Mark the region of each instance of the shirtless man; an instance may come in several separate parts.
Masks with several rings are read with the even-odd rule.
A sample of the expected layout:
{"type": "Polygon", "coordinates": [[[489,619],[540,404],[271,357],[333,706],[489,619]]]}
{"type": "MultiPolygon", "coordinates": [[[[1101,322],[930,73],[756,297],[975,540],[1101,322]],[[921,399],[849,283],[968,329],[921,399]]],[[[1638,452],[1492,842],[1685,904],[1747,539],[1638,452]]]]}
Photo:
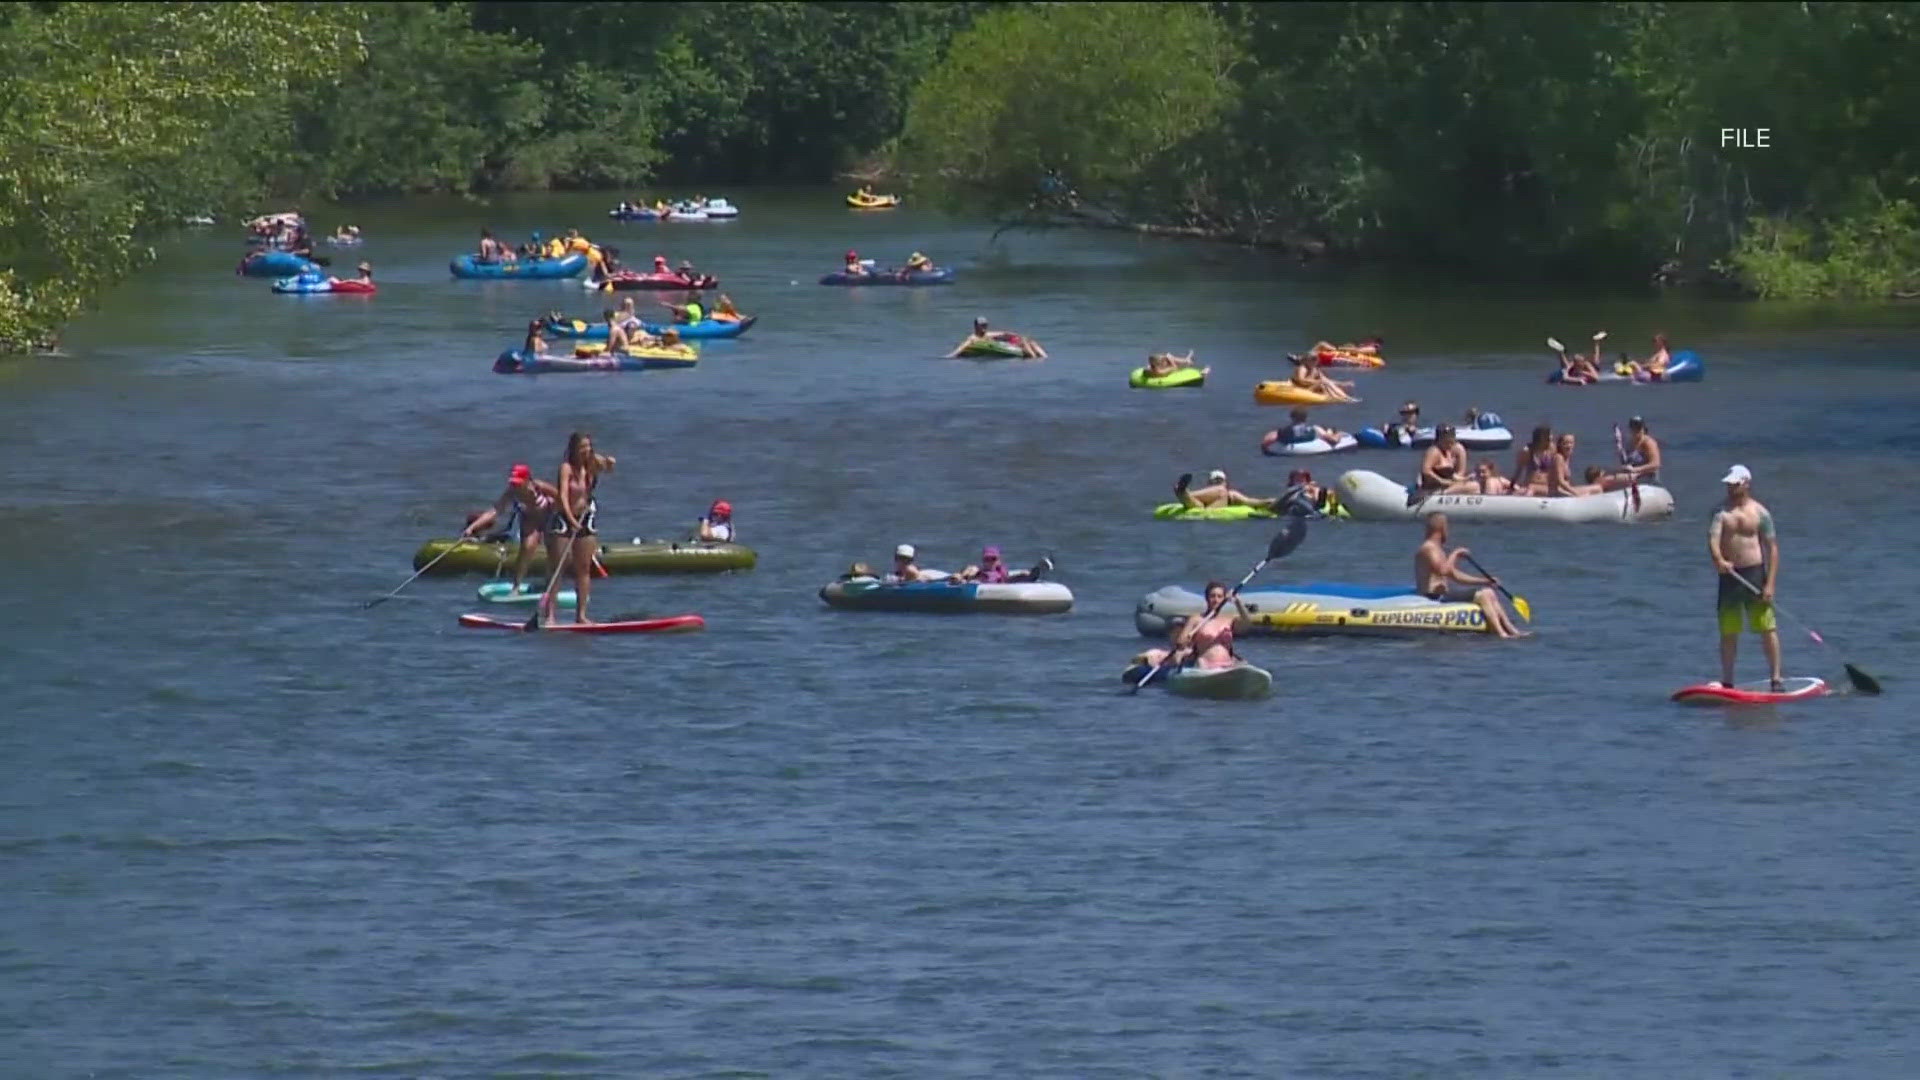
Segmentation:
{"type": "Polygon", "coordinates": [[[1742,612],[1749,630],[1760,635],[1770,670],[1771,688],[1776,692],[1783,690],[1780,647],[1773,604],[1780,550],[1770,512],[1750,494],[1752,474],[1744,465],[1734,465],[1722,479],[1727,488],[1725,503],[1713,516],[1709,532],[1709,554],[1720,575],[1717,600],[1722,678],[1719,685],[1733,687],[1742,612]]]}
{"type": "Polygon", "coordinates": [[[1197,489],[1189,490],[1192,474],[1184,474],[1177,480],[1174,490],[1176,500],[1188,509],[1218,506],[1251,506],[1270,510],[1275,508],[1277,500],[1271,498],[1263,499],[1248,497],[1229,486],[1227,475],[1223,470],[1215,469],[1210,471],[1207,486],[1197,489]]]}
{"type": "Polygon", "coordinates": [[[1527,633],[1516,629],[1501,605],[1494,587],[1498,585],[1498,580],[1458,570],[1457,563],[1471,553],[1464,547],[1447,552],[1448,523],[1444,513],[1428,516],[1425,539],[1416,552],[1414,572],[1416,591],[1435,601],[1472,601],[1481,609],[1490,631],[1502,638],[1525,637],[1527,633]]]}
{"type": "Polygon", "coordinates": [[[473,517],[461,534],[463,538],[481,535],[498,521],[502,513],[509,515],[504,528],[517,532],[519,553],[515,563],[512,581],[515,594],[523,591],[526,570],[534,554],[541,546],[545,524],[554,510],[558,489],[548,482],[533,479],[529,465],[515,464],[510,471],[506,488],[491,506],[473,517]]]}
{"type": "Polygon", "coordinates": [[[894,583],[907,583],[943,580],[950,576],[942,571],[921,569],[917,563],[917,551],[913,545],[902,543],[896,547],[892,569],[883,580],[894,583]]]}

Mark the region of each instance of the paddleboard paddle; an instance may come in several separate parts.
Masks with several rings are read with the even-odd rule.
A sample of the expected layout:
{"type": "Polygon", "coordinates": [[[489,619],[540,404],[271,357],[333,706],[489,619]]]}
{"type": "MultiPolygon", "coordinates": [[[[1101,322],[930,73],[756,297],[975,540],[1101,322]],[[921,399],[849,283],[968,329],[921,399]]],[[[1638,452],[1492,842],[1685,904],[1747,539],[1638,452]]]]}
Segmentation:
{"type": "Polygon", "coordinates": [[[542,592],[541,601],[536,603],[535,610],[522,627],[526,631],[537,631],[540,627],[540,616],[547,597],[553,593],[559,577],[572,562],[574,546],[578,541],[578,534],[570,537],[562,557],[555,560],[556,564],[545,588],[542,592]]]}
{"type": "Polygon", "coordinates": [[[376,598],[366,603],[363,609],[368,609],[396,596],[408,585],[430,570],[436,564],[473,538],[463,535],[446,550],[423,566],[392,592],[376,598]]]}
{"type": "MultiPolygon", "coordinates": [[[[1271,562],[1287,555],[1304,540],[1307,532],[1307,519],[1297,516],[1289,516],[1280,530],[1271,540],[1265,556],[1231,589],[1220,605],[1208,608],[1199,619],[1202,624],[1208,621],[1228,602],[1237,597],[1247,584],[1271,562]]],[[[1165,659],[1157,663],[1141,678],[1129,687],[1129,694],[1137,694],[1140,688],[1157,676],[1166,663],[1165,659]]]]}
{"type": "MultiPolygon", "coordinates": [[[[1858,692],[1869,695],[1880,695],[1883,689],[1877,679],[1850,663],[1843,661],[1843,668],[1850,684],[1858,692]]],[[[1791,619],[1805,631],[1814,642],[1828,648],[1833,648],[1818,632],[1781,607],[1776,601],[1772,604],[1775,610],[1791,619]]],[[[1761,595],[1763,590],[1736,573],[1733,577],[1757,595],[1761,595]]]]}
{"type": "Polygon", "coordinates": [[[1517,613],[1526,621],[1531,622],[1531,610],[1530,605],[1524,598],[1517,596],[1496,580],[1494,575],[1489,572],[1469,553],[1463,556],[1468,563],[1482,575],[1494,581],[1495,588],[1512,603],[1517,613]]]}

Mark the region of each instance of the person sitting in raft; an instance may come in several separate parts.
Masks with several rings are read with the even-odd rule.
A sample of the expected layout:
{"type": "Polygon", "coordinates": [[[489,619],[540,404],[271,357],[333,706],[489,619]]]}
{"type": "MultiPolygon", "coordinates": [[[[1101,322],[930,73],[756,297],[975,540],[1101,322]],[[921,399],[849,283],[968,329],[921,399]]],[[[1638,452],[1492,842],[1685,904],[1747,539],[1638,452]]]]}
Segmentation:
{"type": "Polygon", "coordinates": [[[715,542],[734,542],[736,538],[732,506],[725,500],[714,500],[706,516],[699,520],[696,536],[700,541],[715,542]]]}
{"type": "Polygon", "coordinates": [[[906,273],[928,273],[934,271],[934,264],[922,252],[914,251],[908,258],[905,267],[906,273]]]}
{"type": "Polygon", "coordinates": [[[913,545],[902,543],[896,547],[892,569],[882,580],[893,583],[905,583],[943,580],[949,576],[945,572],[921,569],[915,561],[917,553],[913,545]]]}
{"type": "MultiPolygon", "coordinates": [[[[373,285],[373,278],[370,263],[363,261],[358,264],[356,277],[348,280],[358,284],[367,285],[373,285]]],[[[330,276],[328,280],[333,285],[343,284],[342,279],[330,276]]]]}
{"type": "Polygon", "coordinates": [[[978,316],[973,322],[973,332],[950,352],[948,358],[960,357],[969,347],[991,341],[1007,343],[1019,347],[1026,358],[1044,359],[1048,356],[1039,343],[1013,332],[991,331],[987,319],[978,316]]]}
{"type": "Polygon", "coordinates": [[[1448,522],[1445,515],[1437,513],[1428,517],[1425,538],[1417,550],[1414,565],[1415,591],[1435,601],[1448,602],[1473,602],[1481,609],[1490,631],[1503,639],[1527,636],[1514,626],[1501,605],[1496,590],[1498,579],[1465,572],[1458,568],[1459,561],[1471,554],[1464,546],[1449,553],[1445,547],[1448,536],[1448,522]]]}
{"type": "Polygon", "coordinates": [[[1190,489],[1192,473],[1181,474],[1174,487],[1175,500],[1188,509],[1231,506],[1246,506],[1271,510],[1277,506],[1277,499],[1260,499],[1247,496],[1231,487],[1225,470],[1215,468],[1208,473],[1208,485],[1198,489],[1190,489]]]}
{"type": "Polygon", "coordinates": [[[687,302],[681,306],[662,301],[660,305],[673,313],[675,324],[689,324],[701,322],[706,318],[706,314],[701,293],[697,289],[691,293],[687,302]]]}
{"type": "MultiPolygon", "coordinates": [[[[533,478],[529,465],[522,463],[511,467],[506,488],[490,507],[470,516],[461,538],[479,536],[501,519],[502,512],[509,516],[499,531],[507,536],[517,533],[519,547],[512,578],[514,592],[524,592],[526,571],[534,554],[541,549],[545,524],[555,511],[558,489],[553,484],[533,478]]],[[[492,541],[497,536],[487,536],[485,540],[492,541]]]]}
{"type": "Polygon", "coordinates": [[[525,358],[531,360],[545,355],[546,344],[542,332],[544,328],[543,321],[535,320],[529,323],[521,350],[525,358]]]}
{"type": "Polygon", "coordinates": [[[1463,416],[1463,423],[1471,430],[1486,430],[1504,427],[1504,422],[1498,414],[1481,410],[1476,407],[1468,407],[1463,416]]]}
{"type": "Polygon", "coordinates": [[[1637,377],[1644,375],[1654,377],[1663,375],[1670,361],[1670,355],[1666,335],[1662,332],[1653,335],[1654,352],[1644,361],[1632,361],[1625,353],[1621,354],[1621,362],[1616,369],[1619,374],[1637,377]]]}
{"type": "Polygon", "coordinates": [[[684,281],[693,282],[699,280],[698,275],[690,261],[683,259],[679,264],[676,274],[684,281]]]}
{"type": "Polygon", "coordinates": [[[1558,460],[1557,473],[1565,488],[1571,489],[1571,477],[1574,471],[1573,456],[1576,446],[1576,438],[1571,432],[1562,432],[1555,439],[1555,456],[1558,460]]]}
{"type": "Polygon", "coordinates": [[[1442,423],[1435,429],[1435,442],[1424,451],[1420,468],[1417,489],[1421,495],[1445,493],[1470,475],[1467,453],[1464,447],[1459,444],[1454,426],[1449,423],[1442,423]]]}
{"type": "Polygon", "coordinates": [[[1339,502],[1337,492],[1314,481],[1310,472],[1303,469],[1296,469],[1289,473],[1287,487],[1277,499],[1278,508],[1290,515],[1322,519],[1348,516],[1339,502]]]}
{"type": "Polygon", "coordinates": [[[1309,363],[1307,357],[1295,354],[1288,357],[1295,364],[1291,380],[1295,386],[1322,394],[1336,401],[1348,402],[1354,400],[1346,390],[1354,385],[1350,382],[1340,382],[1330,378],[1309,363]]]}
{"type": "Polygon", "coordinates": [[[1316,343],[1309,352],[1311,356],[1323,363],[1341,354],[1351,354],[1378,357],[1385,340],[1377,335],[1363,339],[1360,343],[1341,344],[1337,346],[1323,340],[1316,343]]]}
{"type": "Polygon", "coordinates": [[[1449,487],[1443,494],[1505,495],[1514,493],[1510,481],[1501,476],[1494,462],[1484,459],[1475,465],[1471,477],[1449,487]]]}
{"type": "Polygon", "coordinates": [[[1628,421],[1629,437],[1623,449],[1624,466],[1602,481],[1608,490],[1615,490],[1641,482],[1658,483],[1661,463],[1661,450],[1658,442],[1651,434],[1643,417],[1635,416],[1628,421]]]}
{"type": "Polygon", "coordinates": [[[1591,358],[1572,354],[1563,348],[1560,350],[1561,364],[1561,381],[1566,384],[1585,385],[1599,381],[1600,342],[1605,336],[1604,330],[1595,335],[1593,352],[1591,358]]]}
{"type": "Polygon", "coordinates": [[[855,250],[849,250],[846,254],[844,262],[843,274],[850,277],[863,277],[868,276],[870,272],[855,250]]]}
{"type": "Polygon", "coordinates": [[[1263,448],[1274,444],[1295,445],[1321,440],[1329,446],[1337,445],[1346,435],[1338,430],[1313,424],[1310,420],[1308,411],[1302,407],[1293,407],[1289,413],[1289,424],[1269,433],[1263,440],[1263,448]]]}
{"type": "Polygon", "coordinates": [[[671,270],[668,261],[664,256],[657,254],[653,257],[651,272],[656,275],[671,276],[671,270]]]}
{"type": "Polygon", "coordinates": [[[360,231],[357,226],[342,225],[337,227],[332,239],[336,241],[352,241],[360,238],[360,231]]]}
{"type": "Polygon", "coordinates": [[[1553,434],[1550,425],[1541,425],[1533,429],[1529,442],[1517,451],[1512,486],[1514,494],[1545,496],[1551,486],[1558,483],[1558,461],[1553,434]]]}
{"type": "Polygon", "coordinates": [[[1421,408],[1416,401],[1409,400],[1402,405],[1395,420],[1391,420],[1382,425],[1382,433],[1389,446],[1410,446],[1420,425],[1421,408]]]}
{"type": "Polygon", "coordinates": [[[1193,355],[1191,351],[1183,356],[1177,357],[1169,353],[1149,353],[1146,369],[1149,377],[1163,377],[1179,369],[1193,366],[1193,355]]]}
{"type": "Polygon", "coordinates": [[[742,321],[742,317],[727,294],[721,294],[718,298],[714,310],[707,316],[714,321],[719,322],[737,323],[742,321]]]}
{"type": "Polygon", "coordinates": [[[1054,567],[1050,558],[1043,556],[1033,568],[1026,570],[1009,570],[1005,564],[998,545],[987,545],[982,550],[980,564],[970,565],[948,580],[959,582],[974,582],[986,584],[993,584],[1041,580],[1043,574],[1054,567]]]}
{"type": "Polygon", "coordinates": [[[628,351],[635,346],[631,336],[619,318],[619,313],[614,309],[604,309],[603,318],[608,328],[607,342],[605,352],[609,354],[628,351]]]}
{"type": "Polygon", "coordinates": [[[596,246],[576,229],[569,228],[564,239],[565,251],[585,254],[596,246]]]}
{"type": "Polygon", "coordinates": [[[1606,489],[1604,484],[1605,470],[1598,466],[1588,466],[1585,471],[1585,483],[1571,484],[1568,491],[1573,495],[1589,495],[1603,493],[1606,489]]]}

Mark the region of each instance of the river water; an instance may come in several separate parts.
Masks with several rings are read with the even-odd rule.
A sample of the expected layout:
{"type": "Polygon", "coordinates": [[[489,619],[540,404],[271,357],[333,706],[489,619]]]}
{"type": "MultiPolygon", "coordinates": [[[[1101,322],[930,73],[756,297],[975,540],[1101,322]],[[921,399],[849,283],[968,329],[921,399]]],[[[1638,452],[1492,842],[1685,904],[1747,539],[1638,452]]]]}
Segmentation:
{"type": "MultiPolygon", "coordinates": [[[[279,297],[231,272],[240,247],[228,227],[185,240],[68,334],[65,358],[0,361],[0,448],[7,458],[0,637],[0,1074],[25,1077],[428,1076],[1910,1076],[1920,1070],[1919,753],[1910,683],[1920,314],[1572,295],[1540,286],[1330,277],[1229,248],[1090,233],[1007,234],[919,209],[854,215],[830,192],[739,192],[738,222],[608,226],[595,196],[356,209],[382,289],[376,297],[279,297]],[[1242,651],[1277,674],[1271,701],[1230,705],[1119,693],[1137,598],[1158,585],[1238,578],[1262,554],[1271,526],[1153,522],[1175,474],[1218,466],[1257,493],[1285,476],[1256,443],[1282,416],[1249,396],[1289,347],[1380,332],[1393,366],[1358,376],[1365,405],[1321,413],[1336,424],[1379,423],[1407,396],[1439,415],[1474,405],[1577,432],[1584,461],[1611,457],[1610,426],[1640,412],[1664,440],[1678,517],[1651,527],[1456,526],[1456,537],[1534,604],[1533,640],[1244,641],[1242,651]],[[362,605],[405,579],[412,550],[491,498],[516,460],[549,474],[576,427],[620,460],[600,490],[604,536],[671,536],[724,496],[761,561],[749,574],[603,581],[595,614],[702,612],[703,635],[575,640],[462,631],[476,579],[424,579],[372,611],[362,605]],[[579,226],[641,263],[655,251],[708,268],[760,325],[683,372],[522,378],[488,370],[533,315],[597,308],[574,284],[455,282],[445,265],[486,223],[508,233],[579,226]],[[1705,524],[1722,472],[1744,462],[1782,529],[1781,600],[1889,691],[1742,714],[1670,706],[1671,690],[1716,674],[1705,524]],[[993,541],[1018,564],[1049,550],[1078,600],[1069,616],[1022,620],[830,612],[813,593],[854,558],[879,563],[902,540],[950,570],[993,541]],[[1546,387],[1546,334],[1577,342],[1602,325],[1627,349],[1661,328],[1708,359],[1702,385],[1546,387]],[[889,263],[917,248],[961,269],[953,288],[846,290],[812,284],[850,247],[889,263]],[[1045,363],[940,361],[978,313],[1047,344],[1045,363]],[[1124,377],[1148,348],[1194,349],[1214,374],[1201,392],[1130,392],[1124,377]]],[[[1404,581],[1416,526],[1326,523],[1260,580],[1404,581]]],[[[1837,677],[1837,663],[1787,622],[1788,669],[1837,677]]],[[[1324,480],[1351,466],[1404,475],[1414,459],[1380,452],[1310,463],[1324,480]]]]}

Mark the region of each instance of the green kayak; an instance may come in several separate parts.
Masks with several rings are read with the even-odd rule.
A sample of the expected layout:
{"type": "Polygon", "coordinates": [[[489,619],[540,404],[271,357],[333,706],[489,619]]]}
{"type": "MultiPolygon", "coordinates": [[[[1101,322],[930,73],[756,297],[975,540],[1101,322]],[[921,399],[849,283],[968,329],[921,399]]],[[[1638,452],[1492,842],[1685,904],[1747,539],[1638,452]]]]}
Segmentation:
{"type": "Polygon", "coordinates": [[[1256,519],[1272,519],[1278,516],[1273,510],[1247,506],[1219,506],[1199,508],[1187,508],[1178,503],[1169,503],[1155,507],[1154,518],[1164,520],[1187,520],[1234,521],[1256,519]]]}
{"type": "MultiPolygon", "coordinates": [[[[653,574],[715,572],[751,569],[758,559],[752,549],[736,544],[693,541],[637,540],[630,542],[601,542],[598,559],[610,574],[653,574]]],[[[510,572],[517,553],[514,546],[501,542],[467,542],[432,568],[435,575],[474,573],[502,576],[510,572]]],[[[455,539],[429,539],[415,553],[412,564],[417,571],[456,544],[455,539]]],[[[544,550],[535,554],[528,570],[529,578],[540,576],[543,585],[547,568],[544,550]]]]}
{"type": "Polygon", "coordinates": [[[1146,367],[1133,369],[1129,377],[1129,386],[1133,388],[1164,388],[1199,387],[1203,385],[1207,373],[1206,369],[1190,367],[1178,368],[1162,376],[1150,376],[1146,367]]]}

